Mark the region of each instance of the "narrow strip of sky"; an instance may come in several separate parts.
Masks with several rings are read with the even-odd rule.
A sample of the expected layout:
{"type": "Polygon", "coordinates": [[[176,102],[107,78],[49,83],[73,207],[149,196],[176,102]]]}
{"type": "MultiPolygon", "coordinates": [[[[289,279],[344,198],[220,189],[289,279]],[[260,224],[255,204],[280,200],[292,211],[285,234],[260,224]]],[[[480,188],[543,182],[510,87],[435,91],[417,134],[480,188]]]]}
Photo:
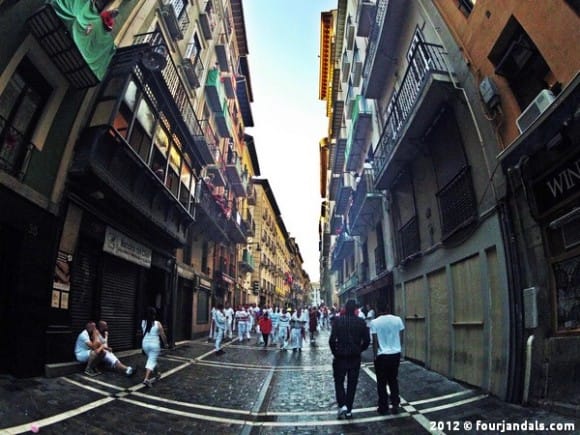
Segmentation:
{"type": "Polygon", "coordinates": [[[336,0],[245,0],[243,4],[248,42],[250,72],[254,98],[252,108],[255,126],[247,131],[254,137],[262,176],[269,180],[287,230],[296,239],[304,260],[304,267],[313,282],[319,280],[318,224],[320,214],[319,163],[319,141],[326,135],[328,120],[325,115],[325,103],[318,100],[320,33],[320,12],[336,8],[336,0]]]}

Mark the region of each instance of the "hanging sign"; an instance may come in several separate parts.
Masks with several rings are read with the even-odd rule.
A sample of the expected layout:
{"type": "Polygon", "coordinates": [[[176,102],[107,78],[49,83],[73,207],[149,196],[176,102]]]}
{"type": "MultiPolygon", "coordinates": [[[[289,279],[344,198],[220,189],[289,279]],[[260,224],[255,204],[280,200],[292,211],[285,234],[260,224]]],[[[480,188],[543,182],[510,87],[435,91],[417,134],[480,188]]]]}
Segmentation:
{"type": "Polygon", "coordinates": [[[126,236],[110,227],[106,227],[105,238],[103,246],[103,251],[111,254],[128,261],[147,268],[151,268],[152,254],[152,250],[126,236]]]}

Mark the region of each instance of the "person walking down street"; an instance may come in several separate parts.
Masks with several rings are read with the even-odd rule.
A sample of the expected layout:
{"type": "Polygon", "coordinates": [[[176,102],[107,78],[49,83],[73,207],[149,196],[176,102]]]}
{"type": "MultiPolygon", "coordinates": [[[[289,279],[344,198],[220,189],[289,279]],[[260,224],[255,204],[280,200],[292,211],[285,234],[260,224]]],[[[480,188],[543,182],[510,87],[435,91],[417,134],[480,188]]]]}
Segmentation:
{"type": "Polygon", "coordinates": [[[378,404],[377,412],[382,415],[389,413],[389,399],[392,407],[391,410],[392,414],[398,414],[400,402],[398,380],[398,370],[400,366],[402,333],[404,326],[402,319],[398,316],[392,314],[389,305],[381,301],[378,307],[379,316],[370,322],[370,330],[372,337],[373,344],[374,364],[377,382],[378,404]],[[386,387],[388,383],[390,394],[389,398],[386,387]]]}
{"type": "MultiPolygon", "coordinates": [[[[370,325],[371,321],[375,319],[376,316],[375,311],[370,305],[371,304],[367,304],[366,307],[366,324],[368,329],[369,327],[369,335],[370,333],[370,325]]],[[[371,343],[373,342],[372,338],[372,334],[371,337],[371,343]]]]}
{"type": "Polygon", "coordinates": [[[234,311],[229,302],[227,302],[225,307],[224,312],[226,319],[226,328],[225,337],[229,340],[231,340],[233,335],[233,331],[232,326],[233,328],[234,311]]]}
{"type": "Polygon", "coordinates": [[[244,306],[239,306],[235,314],[236,327],[238,331],[238,337],[240,344],[245,340],[249,323],[249,314],[244,306]]]}
{"type": "Polygon", "coordinates": [[[216,307],[212,306],[210,313],[210,324],[208,340],[206,341],[210,342],[215,339],[215,317],[216,307]]]}
{"type": "Polygon", "coordinates": [[[263,339],[264,344],[262,345],[266,348],[268,345],[270,334],[272,330],[272,321],[268,315],[268,311],[264,310],[261,316],[258,321],[258,323],[263,339]]]}
{"type": "Polygon", "coordinates": [[[147,307],[145,319],[142,322],[142,329],[143,335],[142,344],[142,348],[147,357],[145,368],[145,376],[143,382],[147,387],[151,387],[155,381],[160,379],[161,376],[157,369],[157,362],[161,347],[160,339],[163,343],[164,347],[168,347],[168,343],[162,324],[156,318],[156,309],[153,307],[147,307]]]}
{"type": "Polygon", "coordinates": [[[298,308],[292,315],[290,324],[291,328],[290,339],[290,346],[294,352],[297,350],[300,352],[302,351],[303,341],[305,334],[305,327],[308,320],[307,314],[302,308],[298,308]]]}
{"type": "Polygon", "coordinates": [[[334,320],[329,341],[329,345],[334,358],[332,365],[339,419],[352,419],[352,411],[361,363],[361,353],[368,348],[370,341],[368,330],[364,321],[355,314],[356,304],[354,300],[347,300],[344,313],[334,320]],[[346,376],[347,386],[345,393],[344,382],[346,376]]]}
{"type": "Polygon", "coordinates": [[[275,345],[277,339],[279,323],[280,315],[280,310],[278,306],[277,306],[272,309],[272,314],[271,312],[270,317],[272,321],[272,330],[270,335],[271,341],[270,339],[271,345],[275,345]]]}
{"type": "Polygon", "coordinates": [[[96,338],[96,323],[90,320],[86,325],[85,329],[78,334],[75,345],[75,356],[78,362],[82,363],[86,363],[86,367],[84,373],[89,376],[96,376],[101,373],[95,368],[103,359],[105,355],[105,348],[96,338]]]}
{"type": "Polygon", "coordinates": [[[309,319],[308,326],[309,324],[310,341],[310,345],[312,346],[316,346],[315,338],[318,327],[318,311],[315,307],[311,307],[309,314],[309,319]]]}
{"type": "Polygon", "coordinates": [[[214,315],[215,327],[215,344],[216,354],[220,355],[225,353],[221,346],[226,328],[227,320],[226,316],[224,312],[224,308],[223,304],[218,304],[214,315]]]}
{"type": "Polygon", "coordinates": [[[134,371],[133,367],[124,365],[113,352],[112,348],[109,346],[108,341],[109,334],[108,329],[108,325],[106,321],[100,320],[97,327],[96,336],[97,340],[103,345],[105,350],[104,361],[108,366],[109,368],[127,376],[133,375],[134,371]]]}
{"type": "Polygon", "coordinates": [[[278,324],[277,338],[277,342],[280,350],[286,350],[287,345],[290,335],[290,325],[291,319],[290,308],[280,313],[280,316],[278,324]]]}

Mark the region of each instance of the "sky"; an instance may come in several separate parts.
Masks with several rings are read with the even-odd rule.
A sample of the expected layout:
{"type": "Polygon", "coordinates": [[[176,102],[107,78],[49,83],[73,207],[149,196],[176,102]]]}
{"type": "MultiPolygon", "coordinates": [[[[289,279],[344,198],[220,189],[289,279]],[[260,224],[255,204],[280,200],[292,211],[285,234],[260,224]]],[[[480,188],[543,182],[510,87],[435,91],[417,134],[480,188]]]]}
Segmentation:
{"type": "Polygon", "coordinates": [[[325,112],[325,102],[318,99],[319,87],[320,13],[337,8],[337,0],[244,0],[243,6],[248,44],[248,59],[254,100],[251,106],[255,126],[247,129],[247,133],[253,136],[259,163],[261,176],[268,179],[281,213],[287,231],[297,242],[304,262],[303,267],[313,282],[319,280],[318,226],[320,214],[320,172],[319,141],[327,135],[328,121],[325,112]]]}

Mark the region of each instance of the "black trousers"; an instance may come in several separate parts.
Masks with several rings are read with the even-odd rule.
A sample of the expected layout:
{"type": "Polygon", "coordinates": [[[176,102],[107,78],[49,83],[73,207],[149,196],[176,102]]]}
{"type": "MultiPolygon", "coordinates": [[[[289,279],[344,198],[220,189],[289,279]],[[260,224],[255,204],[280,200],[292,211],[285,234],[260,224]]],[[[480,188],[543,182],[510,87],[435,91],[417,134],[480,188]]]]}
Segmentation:
{"type": "Polygon", "coordinates": [[[360,356],[356,357],[334,358],[333,363],[333,373],[335,386],[336,400],[339,407],[346,405],[349,411],[352,410],[359,375],[361,360],[360,356]],[[347,381],[346,392],[344,384],[345,376],[347,381]]]}
{"type": "Polygon", "coordinates": [[[379,410],[388,410],[389,406],[389,398],[392,406],[398,406],[400,402],[398,380],[398,372],[401,354],[397,353],[398,354],[380,355],[375,359],[374,363],[377,381],[378,404],[379,410]],[[390,391],[390,398],[386,389],[387,383],[390,391]]]}

